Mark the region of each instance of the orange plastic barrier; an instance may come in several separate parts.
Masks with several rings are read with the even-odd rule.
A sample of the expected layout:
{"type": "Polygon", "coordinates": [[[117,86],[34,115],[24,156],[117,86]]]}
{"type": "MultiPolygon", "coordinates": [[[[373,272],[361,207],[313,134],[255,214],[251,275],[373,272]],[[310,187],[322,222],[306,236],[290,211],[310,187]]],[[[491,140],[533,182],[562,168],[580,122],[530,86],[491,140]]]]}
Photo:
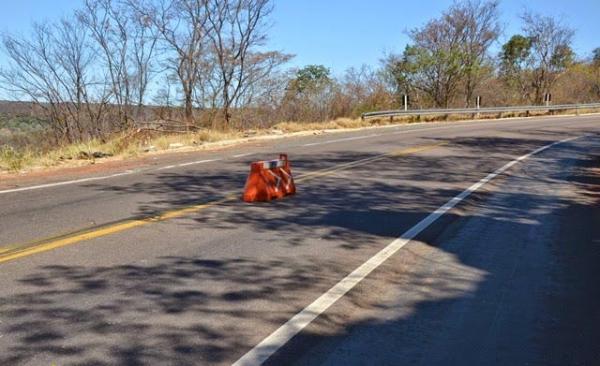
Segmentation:
{"type": "Polygon", "coordinates": [[[287,154],[280,154],[279,160],[252,162],[250,173],[246,182],[243,197],[244,202],[268,201],[281,198],[288,195],[292,195],[296,193],[296,189],[291,171],[290,165],[287,154]]]}

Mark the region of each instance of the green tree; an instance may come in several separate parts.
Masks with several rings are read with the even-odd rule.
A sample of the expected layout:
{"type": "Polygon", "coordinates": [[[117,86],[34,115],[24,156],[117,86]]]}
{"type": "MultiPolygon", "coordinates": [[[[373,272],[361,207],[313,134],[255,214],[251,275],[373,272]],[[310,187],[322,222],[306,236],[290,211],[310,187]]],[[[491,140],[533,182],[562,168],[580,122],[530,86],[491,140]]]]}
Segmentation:
{"type": "Polygon", "coordinates": [[[518,92],[518,98],[521,102],[529,98],[530,88],[527,71],[531,53],[532,43],[531,39],[525,36],[517,34],[512,36],[502,47],[500,55],[500,77],[510,90],[518,92]]]}
{"type": "Polygon", "coordinates": [[[416,81],[415,75],[416,75],[419,68],[417,64],[416,56],[418,49],[413,46],[407,46],[401,55],[391,54],[387,55],[383,61],[383,74],[384,78],[396,96],[397,103],[401,103],[401,98],[403,94],[410,95],[418,88],[415,87],[416,81]]]}
{"type": "Polygon", "coordinates": [[[329,69],[322,65],[308,65],[296,71],[296,72],[289,82],[286,94],[283,100],[286,112],[286,119],[296,121],[321,121],[326,120],[332,117],[331,113],[333,101],[335,97],[336,87],[335,81],[331,78],[329,69]]]}
{"type": "Polygon", "coordinates": [[[458,98],[460,89],[464,88],[463,97],[466,105],[469,106],[476,89],[488,73],[489,58],[488,49],[497,38],[500,32],[500,26],[498,22],[498,1],[463,0],[455,3],[438,18],[432,20],[423,27],[412,30],[409,34],[412,44],[406,47],[401,56],[389,56],[384,62],[387,75],[398,93],[420,92],[435,106],[446,108],[458,98]]]}
{"type": "Polygon", "coordinates": [[[307,65],[297,71],[295,76],[290,85],[291,89],[298,93],[302,93],[308,90],[318,89],[325,86],[331,82],[330,69],[322,65],[307,65]]]}
{"type": "Polygon", "coordinates": [[[389,59],[387,67],[399,93],[408,93],[414,90],[425,94],[434,106],[446,108],[455,99],[463,71],[462,66],[463,55],[460,45],[460,37],[445,31],[447,24],[442,20],[434,20],[426,25],[423,29],[418,29],[411,32],[411,36],[415,44],[407,46],[401,56],[389,59]]]}
{"type": "Polygon", "coordinates": [[[532,44],[531,39],[528,38],[522,35],[514,35],[502,47],[501,57],[502,67],[502,72],[509,73],[521,70],[525,68],[525,64],[530,56],[532,44]]]}

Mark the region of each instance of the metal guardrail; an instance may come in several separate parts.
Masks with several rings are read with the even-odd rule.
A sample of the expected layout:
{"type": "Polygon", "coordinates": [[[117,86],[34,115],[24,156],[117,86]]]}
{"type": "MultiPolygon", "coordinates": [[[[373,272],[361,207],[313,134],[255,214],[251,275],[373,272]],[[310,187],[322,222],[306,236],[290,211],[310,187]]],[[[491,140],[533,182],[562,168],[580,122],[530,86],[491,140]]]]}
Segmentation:
{"type": "Polygon", "coordinates": [[[472,108],[452,109],[430,109],[408,110],[394,110],[382,111],[363,113],[361,117],[363,120],[371,118],[384,117],[407,116],[437,115],[468,114],[476,115],[480,114],[518,112],[549,111],[558,111],[573,110],[577,112],[587,109],[600,109],[600,103],[591,103],[589,104],[571,104],[540,106],[523,106],[501,107],[472,108]]]}
{"type": "Polygon", "coordinates": [[[186,133],[192,131],[197,131],[199,128],[193,125],[184,123],[174,120],[153,120],[151,121],[136,121],[134,124],[135,129],[154,131],[169,133],[186,133]]]}

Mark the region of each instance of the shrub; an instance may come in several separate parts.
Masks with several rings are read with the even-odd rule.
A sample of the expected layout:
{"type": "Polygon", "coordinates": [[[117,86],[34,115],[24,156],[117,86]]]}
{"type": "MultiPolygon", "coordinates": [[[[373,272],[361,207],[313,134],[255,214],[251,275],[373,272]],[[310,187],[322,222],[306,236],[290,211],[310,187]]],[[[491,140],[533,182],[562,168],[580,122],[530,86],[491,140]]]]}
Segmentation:
{"type": "Polygon", "coordinates": [[[0,148],[0,165],[3,169],[8,170],[14,172],[20,171],[24,166],[28,164],[31,159],[31,153],[28,151],[19,151],[9,146],[4,146],[0,148]]]}

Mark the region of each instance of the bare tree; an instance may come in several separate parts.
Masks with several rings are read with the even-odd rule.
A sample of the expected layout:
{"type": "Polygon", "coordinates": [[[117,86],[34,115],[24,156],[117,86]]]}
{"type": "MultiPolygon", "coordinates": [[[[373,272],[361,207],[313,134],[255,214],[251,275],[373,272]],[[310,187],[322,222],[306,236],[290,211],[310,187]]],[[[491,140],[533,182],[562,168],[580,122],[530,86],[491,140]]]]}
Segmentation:
{"type": "Polygon", "coordinates": [[[470,107],[471,103],[474,98],[474,91],[490,68],[485,64],[490,64],[489,50],[492,44],[496,42],[501,32],[501,27],[499,23],[499,0],[490,1],[472,0],[468,0],[463,2],[455,4],[444,16],[448,24],[457,24],[456,28],[464,31],[462,44],[463,52],[462,51],[463,74],[465,90],[465,101],[466,107],[470,107]]]}
{"type": "Polygon", "coordinates": [[[169,71],[177,75],[180,83],[184,107],[184,115],[187,122],[192,124],[194,117],[194,94],[196,86],[202,76],[201,67],[205,59],[206,25],[207,21],[206,10],[206,0],[159,0],[155,1],[133,0],[128,0],[128,4],[137,12],[139,16],[152,24],[160,35],[164,52],[169,55],[163,61],[169,71]]]}
{"type": "Polygon", "coordinates": [[[365,112],[376,110],[393,108],[394,102],[387,90],[383,74],[366,65],[363,65],[359,68],[348,68],[340,81],[342,102],[344,107],[342,115],[356,117],[365,112]]]}
{"type": "Polygon", "coordinates": [[[156,92],[153,99],[153,103],[159,108],[156,111],[159,118],[165,120],[172,119],[172,115],[174,104],[174,97],[175,93],[173,89],[178,82],[177,77],[171,74],[162,74],[161,86],[156,92]]]}
{"type": "Polygon", "coordinates": [[[156,48],[159,38],[159,34],[153,26],[150,18],[140,13],[129,7],[127,13],[131,20],[131,37],[133,40],[133,49],[130,57],[134,66],[133,81],[133,96],[137,106],[137,117],[140,117],[146,98],[147,91],[152,77],[156,71],[156,59],[155,54],[156,48]]]}
{"type": "Polygon", "coordinates": [[[96,51],[90,47],[85,29],[77,19],[64,19],[55,24],[34,24],[31,37],[20,37],[4,33],[2,40],[3,49],[11,62],[9,67],[0,70],[0,78],[7,89],[17,96],[30,100],[45,112],[47,118],[51,123],[57,143],[78,141],[88,137],[104,137],[104,131],[102,124],[109,93],[104,86],[102,76],[93,72],[96,51]]]}
{"type": "Polygon", "coordinates": [[[530,65],[532,65],[531,76],[531,84],[534,90],[533,102],[539,104],[543,102],[544,93],[549,93],[557,78],[573,61],[574,56],[571,46],[574,35],[574,31],[554,18],[537,14],[526,13],[521,16],[524,23],[523,30],[525,34],[531,41],[530,65]]]}
{"type": "Polygon", "coordinates": [[[220,84],[222,97],[220,102],[225,126],[229,125],[231,118],[231,108],[244,98],[242,97],[255,81],[263,75],[268,74],[271,69],[286,61],[279,53],[261,53],[254,51],[256,47],[263,45],[266,39],[266,20],[272,9],[271,0],[206,0],[207,30],[206,34],[210,40],[211,50],[214,54],[217,70],[217,74],[220,84]]]}
{"type": "Polygon", "coordinates": [[[131,85],[129,75],[128,50],[130,41],[128,20],[123,14],[122,9],[118,9],[113,0],[85,0],[85,8],[77,13],[80,20],[88,29],[93,39],[97,42],[104,62],[104,66],[110,80],[112,95],[111,101],[117,108],[119,121],[122,128],[127,127],[131,113],[131,85]]]}
{"type": "Polygon", "coordinates": [[[158,39],[158,34],[153,27],[149,19],[124,2],[117,0],[85,0],[85,8],[77,13],[79,18],[88,29],[92,37],[98,44],[112,87],[112,101],[117,108],[119,120],[123,128],[128,127],[133,116],[133,104],[137,104],[137,115],[141,112],[150,77],[155,47],[158,39]]]}
{"type": "Polygon", "coordinates": [[[64,105],[76,127],[78,134],[76,138],[80,140],[89,136],[102,137],[103,133],[101,125],[103,112],[106,106],[109,94],[104,87],[104,80],[101,74],[99,78],[94,72],[96,50],[90,47],[88,36],[82,24],[76,19],[63,19],[55,28],[55,36],[53,40],[55,51],[54,69],[59,68],[62,72],[62,77],[58,78],[64,86],[63,90],[66,96],[66,101],[64,105]],[[100,90],[100,95],[94,95],[94,90],[100,90]]]}
{"type": "MultiPolygon", "coordinates": [[[[232,105],[240,111],[243,115],[245,107],[255,105],[258,99],[274,92],[277,88],[273,88],[272,81],[277,78],[276,74],[279,67],[291,59],[291,55],[286,54],[276,51],[269,51],[267,52],[254,52],[249,54],[245,62],[245,69],[243,78],[236,82],[236,86],[237,92],[235,92],[232,105]]],[[[241,124],[245,123],[242,117],[241,124]]]]}

